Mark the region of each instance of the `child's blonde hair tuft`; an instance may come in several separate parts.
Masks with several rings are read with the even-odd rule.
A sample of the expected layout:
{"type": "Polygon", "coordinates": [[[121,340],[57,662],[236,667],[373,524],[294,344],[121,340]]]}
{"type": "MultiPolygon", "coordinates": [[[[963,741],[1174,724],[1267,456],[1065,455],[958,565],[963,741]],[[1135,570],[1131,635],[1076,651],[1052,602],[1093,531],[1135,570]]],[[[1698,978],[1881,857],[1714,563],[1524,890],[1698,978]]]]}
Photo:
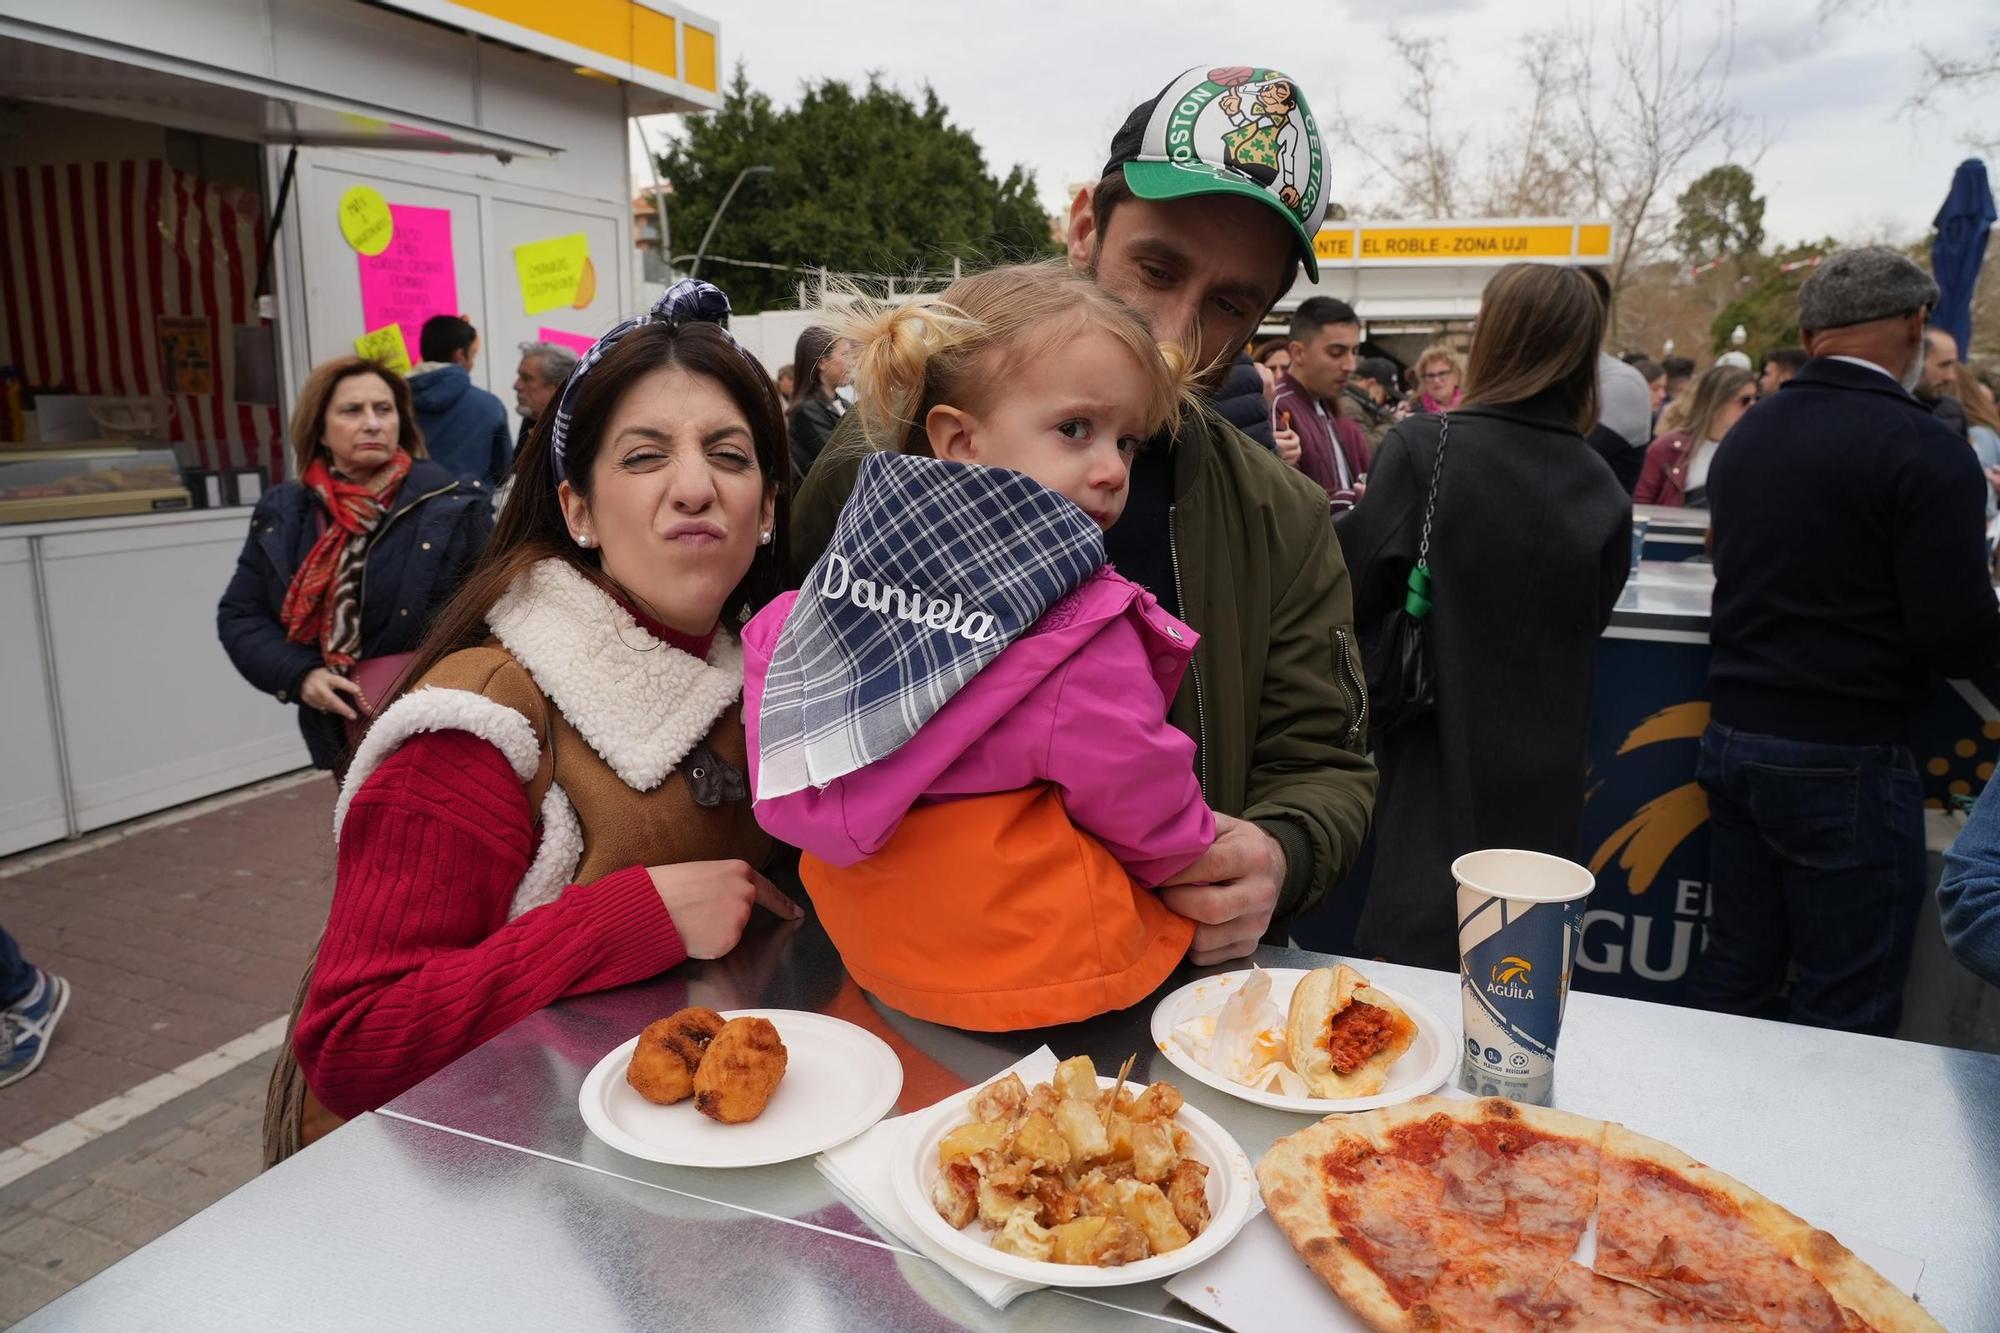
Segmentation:
{"type": "Polygon", "coordinates": [[[858,303],[839,331],[857,343],[856,400],[869,435],[906,453],[931,454],[925,419],[931,408],[943,404],[976,411],[1009,369],[1059,349],[1087,328],[1102,328],[1122,341],[1142,368],[1149,390],[1143,413],[1147,437],[1172,427],[1195,401],[1195,363],[1179,344],[1156,342],[1144,320],[1131,306],[1057,260],[999,267],[959,279],[942,293],[899,305],[858,303]]]}

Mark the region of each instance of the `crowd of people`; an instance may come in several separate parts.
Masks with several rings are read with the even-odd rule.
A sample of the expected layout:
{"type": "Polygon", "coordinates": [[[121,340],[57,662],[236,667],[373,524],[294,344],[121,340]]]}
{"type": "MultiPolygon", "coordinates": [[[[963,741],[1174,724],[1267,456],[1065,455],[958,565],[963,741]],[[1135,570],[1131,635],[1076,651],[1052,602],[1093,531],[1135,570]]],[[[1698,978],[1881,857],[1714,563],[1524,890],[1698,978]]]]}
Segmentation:
{"type": "MultiPolygon", "coordinates": [[[[290,425],[295,475],[261,502],[219,616],[224,645],[248,681],[298,710],[313,760],[339,776],[335,898],[272,1090],[270,1157],[394,1096],[537,1007],[730,951],[755,912],[802,913],[772,881],[791,865],[855,980],[900,1010],[969,1028],[1067,1023],[1142,999],[1177,965],[1240,958],[1343,891],[1373,831],[1356,951],[1425,967],[1457,967],[1450,861],[1476,847],[1520,847],[1577,859],[1597,645],[1630,574],[1632,503],[1709,507],[1714,549],[1713,710],[1699,765],[1712,808],[1714,916],[1693,987],[1699,1004],[1863,1031],[1894,1031],[1922,882],[1921,792],[1906,732],[1927,681],[2000,664],[2000,625],[1986,543],[2000,444],[1990,389],[1926,323],[1938,290],[1910,260],[1876,249],[1831,256],[1799,293],[1803,347],[1774,349],[1759,366],[1606,355],[1611,290],[1594,269],[1514,263],[1494,271],[1467,347],[1439,342],[1403,366],[1371,346],[1355,309],[1329,296],[1299,302],[1280,336],[1256,337],[1301,270],[1318,277],[1312,240],[1325,209],[1318,133],[1227,139],[1215,163],[1168,152],[1160,109],[1208,75],[1192,69],[1134,109],[1067,218],[1064,260],[967,276],[938,296],[809,328],[775,378],[729,334],[723,293],[684,281],[588,351],[525,345],[514,386],[521,428],[469,381],[479,338],[462,318],[431,320],[411,378],[351,357],[315,369],[290,425]]],[[[1972,965],[2000,980],[2000,806],[1982,801],[1945,884],[1947,930],[1972,965]]],[[[1287,116],[1310,116],[1286,80],[1287,116]]]]}

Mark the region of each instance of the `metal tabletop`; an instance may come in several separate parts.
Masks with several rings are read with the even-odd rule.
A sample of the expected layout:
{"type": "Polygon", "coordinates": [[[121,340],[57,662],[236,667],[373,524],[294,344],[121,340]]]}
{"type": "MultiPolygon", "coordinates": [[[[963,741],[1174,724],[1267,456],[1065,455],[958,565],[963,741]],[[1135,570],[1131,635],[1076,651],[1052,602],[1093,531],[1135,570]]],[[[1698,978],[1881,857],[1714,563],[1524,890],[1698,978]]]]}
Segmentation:
{"type": "MultiPolygon", "coordinates": [[[[666,1167],[629,1158],[595,1141],[577,1114],[579,1084],[595,1062],[650,1021],[684,1005],[802,1008],[846,1018],[883,1036],[904,1063],[903,1111],[971,1086],[1041,1044],[1112,1067],[1136,1050],[1136,1078],[1170,1078],[1254,1157],[1308,1118],[1251,1106],[1178,1073],[1150,1041],[1150,1002],[1071,1027],[997,1036],[942,1029],[881,1008],[853,986],[816,923],[778,925],[764,918],[728,960],[688,965],[652,982],[562,1003],[517,1025],[370,1117],[364,1117],[49,1306],[24,1327],[355,1327],[394,1323],[442,1329],[858,1327],[1017,1329],[1122,1327],[1157,1320],[1212,1327],[1154,1285],[1032,1294],[995,1313],[938,1268],[874,1231],[834,1196],[808,1161],[740,1171],[666,1167]]],[[[1669,1140],[1844,1238],[1864,1238],[1926,1260],[1918,1296],[1949,1328],[1987,1328],[2000,1300],[2000,1057],[1719,1015],[1573,992],[1557,1062],[1556,1104],[1669,1140]]],[[[1364,970],[1458,1025],[1456,976],[1374,962],[1364,970]]],[[[1322,966],[1325,957],[1267,947],[1257,957],[1266,966],[1322,966]]],[[[1161,993],[1202,972],[1184,967],[1161,993]]]]}
{"type": "Polygon", "coordinates": [[[1616,604],[1605,637],[1655,639],[1683,642],[1706,642],[1715,584],[1713,566],[1705,561],[1648,561],[1641,563],[1638,573],[1630,578],[1616,604]]]}

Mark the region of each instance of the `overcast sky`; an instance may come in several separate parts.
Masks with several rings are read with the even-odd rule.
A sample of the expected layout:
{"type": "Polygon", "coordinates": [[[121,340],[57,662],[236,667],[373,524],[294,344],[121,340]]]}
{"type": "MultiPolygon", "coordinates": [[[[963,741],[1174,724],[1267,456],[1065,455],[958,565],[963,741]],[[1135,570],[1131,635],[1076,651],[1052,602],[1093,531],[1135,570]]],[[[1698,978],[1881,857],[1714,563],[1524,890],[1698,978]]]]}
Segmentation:
{"type": "MultiPolygon", "coordinates": [[[[1532,11],[1553,27],[1568,13],[1606,30],[1619,22],[1618,5],[1508,0],[1316,0],[1290,7],[1263,0],[1125,0],[1085,4],[1039,0],[999,7],[949,1],[689,0],[721,23],[724,67],[743,61],[753,86],[790,105],[807,79],[881,77],[908,90],[930,82],[956,122],[971,129],[997,173],[1018,162],[1030,168],[1051,211],[1066,202],[1068,184],[1097,176],[1112,132],[1135,103],[1193,64],[1267,63],[1295,76],[1325,125],[1335,100],[1362,119],[1393,113],[1401,93],[1387,39],[1390,28],[1448,37],[1454,57],[1445,83],[1459,124],[1505,123],[1523,91],[1516,52],[1532,11]]],[[[1919,238],[1941,202],[1971,129],[2000,138],[2000,85],[1940,117],[1910,117],[1900,111],[1922,72],[1919,45],[1965,54],[1981,49],[2000,14],[1991,0],[1761,0],[1736,12],[1730,94],[1769,145],[1754,166],[1772,240],[1919,238]]],[[[1367,199],[1366,165],[1349,147],[1331,144],[1332,199],[1367,199]]],[[[1713,39],[1721,10],[1697,0],[1682,0],[1688,45],[1713,39]]],[[[656,144],[675,119],[661,116],[647,122],[656,144]]]]}

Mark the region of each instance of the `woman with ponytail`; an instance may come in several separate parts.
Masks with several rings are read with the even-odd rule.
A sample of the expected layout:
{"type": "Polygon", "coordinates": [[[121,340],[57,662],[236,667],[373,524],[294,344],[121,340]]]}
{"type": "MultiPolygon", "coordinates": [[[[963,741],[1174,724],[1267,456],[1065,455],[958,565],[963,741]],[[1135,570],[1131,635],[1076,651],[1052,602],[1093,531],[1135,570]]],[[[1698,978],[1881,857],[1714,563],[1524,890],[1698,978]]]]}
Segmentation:
{"type": "Polygon", "coordinates": [[[281,1156],[325,1125],[379,1106],[516,1021],[561,998],[644,980],[689,957],[716,958],[733,949],[757,905],[789,920],[800,910],[757,871],[772,848],[749,812],[736,626],[776,588],[783,552],[785,436],[771,381],[726,330],[727,300],[718,289],[690,280],[668,290],[649,314],[606,333],[572,371],[515,461],[513,494],[479,565],[435,623],[404,678],[414,683],[380,708],[348,771],[335,808],[336,880],[329,921],[308,980],[267,1114],[267,1159],[281,1156]]]}
{"type": "Polygon", "coordinates": [[[963,278],[939,297],[862,315],[849,330],[859,349],[859,406],[872,437],[896,440],[896,449],[868,455],[830,544],[797,593],[778,598],[745,627],[745,711],[755,815],[767,832],[804,850],[800,874],[852,977],[883,1002],[923,1019],[986,1031],[1069,1023],[1144,999],[1188,951],[1194,924],[1166,908],[1152,888],[1197,860],[1215,839],[1215,822],[1194,776],[1194,743],[1166,719],[1197,636],[1106,562],[1103,536],[1123,511],[1134,452],[1177,418],[1190,389],[1183,353],[1155,343],[1138,315],[1103,288],[1057,265],[1023,265],[963,278]]]}

